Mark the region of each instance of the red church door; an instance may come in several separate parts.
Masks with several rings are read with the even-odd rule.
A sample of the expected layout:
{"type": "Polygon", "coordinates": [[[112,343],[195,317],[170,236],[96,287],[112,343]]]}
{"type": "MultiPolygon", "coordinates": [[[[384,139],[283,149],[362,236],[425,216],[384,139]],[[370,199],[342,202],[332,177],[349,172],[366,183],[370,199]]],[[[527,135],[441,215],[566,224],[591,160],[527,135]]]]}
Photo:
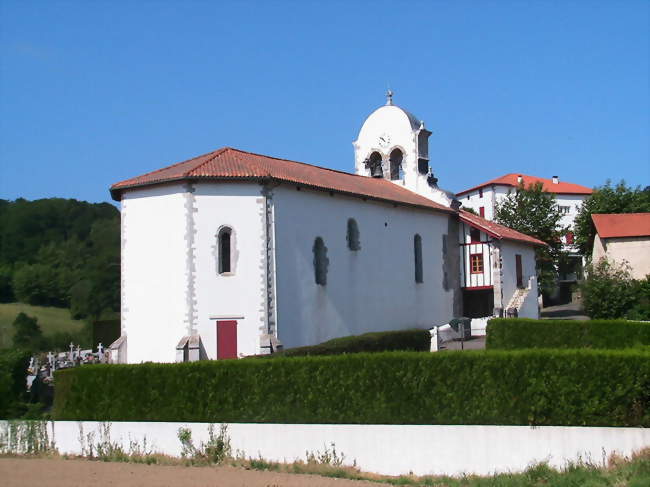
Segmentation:
{"type": "Polygon", "coordinates": [[[226,321],[217,321],[217,359],[232,359],[237,358],[237,321],[231,320],[226,321]]]}

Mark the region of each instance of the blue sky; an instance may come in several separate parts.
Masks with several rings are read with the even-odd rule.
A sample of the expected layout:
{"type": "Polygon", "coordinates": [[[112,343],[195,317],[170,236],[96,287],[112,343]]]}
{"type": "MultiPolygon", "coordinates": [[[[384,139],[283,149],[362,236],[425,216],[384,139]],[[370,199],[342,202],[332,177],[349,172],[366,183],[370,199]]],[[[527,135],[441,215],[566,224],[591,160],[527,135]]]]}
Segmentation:
{"type": "Polygon", "coordinates": [[[19,1],[0,0],[0,199],[66,197],[94,201],[109,201],[108,188],[112,183],[225,146],[351,171],[353,167],[352,144],[365,117],[382,104],[388,83],[395,93],[395,103],[419,116],[433,133],[430,139],[431,167],[444,188],[457,191],[513,171],[593,186],[602,185],[608,178],[645,186],[650,184],[649,50],[650,1],[523,1],[285,2],[19,1]]]}

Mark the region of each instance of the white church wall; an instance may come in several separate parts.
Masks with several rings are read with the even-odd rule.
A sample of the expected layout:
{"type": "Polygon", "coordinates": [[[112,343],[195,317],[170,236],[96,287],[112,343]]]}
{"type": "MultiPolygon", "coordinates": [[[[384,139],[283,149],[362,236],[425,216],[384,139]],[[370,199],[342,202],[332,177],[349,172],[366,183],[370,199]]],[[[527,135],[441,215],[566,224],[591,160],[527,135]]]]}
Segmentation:
{"type": "Polygon", "coordinates": [[[138,363],[144,361],[173,362],[175,358],[175,345],[185,331],[186,291],[185,191],[181,183],[124,192],[121,204],[122,232],[122,333],[127,335],[128,363],[138,363]]]}
{"type": "MultiPolygon", "coordinates": [[[[278,334],[286,348],[317,343],[336,337],[368,332],[416,327],[429,328],[434,324],[447,322],[453,315],[453,290],[444,291],[443,239],[448,232],[451,219],[445,214],[368,201],[362,199],[306,190],[297,191],[295,186],[282,186],[274,190],[276,249],[278,334]],[[315,283],[313,246],[317,236],[324,240],[329,262],[326,286],[315,283]],[[424,283],[415,283],[414,236],[417,232],[422,239],[424,283]],[[348,248],[346,238],[348,218],[354,218],[359,226],[361,250],[353,251],[348,248]]],[[[453,282],[458,264],[456,260],[449,267],[446,285],[453,282]]],[[[447,247],[457,244],[457,235],[447,247]]]]}
{"type": "Polygon", "coordinates": [[[218,318],[224,319],[231,318],[237,320],[237,354],[249,355],[259,353],[260,327],[264,325],[266,292],[265,281],[265,237],[264,198],[261,194],[261,186],[256,183],[231,182],[215,183],[202,182],[195,184],[193,222],[195,230],[195,280],[194,284],[196,301],[195,316],[195,325],[202,339],[208,358],[216,359],[217,353],[216,322],[218,318]],[[217,234],[224,225],[231,228],[232,273],[218,274],[218,260],[217,234]]]}

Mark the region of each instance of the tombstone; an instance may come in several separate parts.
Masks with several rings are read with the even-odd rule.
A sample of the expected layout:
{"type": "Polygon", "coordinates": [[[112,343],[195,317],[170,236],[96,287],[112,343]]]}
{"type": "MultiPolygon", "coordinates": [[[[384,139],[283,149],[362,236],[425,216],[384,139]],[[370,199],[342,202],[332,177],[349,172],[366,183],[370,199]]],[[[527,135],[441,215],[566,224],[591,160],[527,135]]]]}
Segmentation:
{"type": "Polygon", "coordinates": [[[50,350],[47,355],[48,363],[51,366],[49,367],[53,367],[55,363],[55,356],[50,350]]]}
{"type": "Polygon", "coordinates": [[[100,363],[105,363],[104,348],[101,342],[100,341],[97,348],[98,350],[98,356],[100,363]]]}
{"type": "Polygon", "coordinates": [[[75,360],[74,359],[74,345],[72,341],[69,345],[69,349],[70,349],[68,356],[68,360],[71,361],[75,360]]]}
{"type": "Polygon", "coordinates": [[[35,361],[34,357],[30,357],[30,361],[28,366],[28,370],[29,370],[33,371],[34,369],[35,361]]]}

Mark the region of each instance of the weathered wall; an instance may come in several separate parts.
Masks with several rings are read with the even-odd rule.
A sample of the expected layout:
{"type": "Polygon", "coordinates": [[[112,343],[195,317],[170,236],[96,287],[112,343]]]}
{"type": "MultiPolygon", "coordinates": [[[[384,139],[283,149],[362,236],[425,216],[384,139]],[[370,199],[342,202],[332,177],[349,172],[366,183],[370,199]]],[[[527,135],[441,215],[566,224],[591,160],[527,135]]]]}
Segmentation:
{"type": "Polygon", "coordinates": [[[650,237],[607,238],[602,240],[599,235],[596,235],[594,243],[592,258],[593,262],[596,262],[605,256],[609,261],[620,263],[627,262],[630,267],[630,273],[634,279],[643,279],[646,275],[650,274],[650,237]]]}
{"type": "MultiPolygon", "coordinates": [[[[523,471],[533,463],[548,462],[551,467],[562,468],[569,462],[583,461],[598,464],[613,453],[628,456],[650,444],[650,429],[638,428],[576,427],[480,426],[408,425],[312,425],[290,424],[229,424],[227,429],[233,451],[241,451],[247,457],[261,457],[270,461],[287,462],[305,458],[305,451],[320,452],[334,444],[338,453],[345,454],[345,465],[355,464],[364,471],[388,475],[455,475],[470,474],[489,475],[494,473],[523,471]]],[[[199,423],[113,422],[110,426],[110,439],[129,451],[129,441],[136,441],[142,446],[144,438],[153,451],[179,457],[182,445],[178,439],[178,428],[190,428],[195,445],[208,440],[208,425],[199,423]]],[[[56,422],[48,423],[48,430],[61,454],[81,454],[80,427],[85,435],[93,432],[96,443],[101,437],[102,422],[56,422]]]]}
{"type": "MultiPolygon", "coordinates": [[[[325,193],[286,185],[276,188],[273,195],[276,223],[277,297],[278,335],[286,347],[314,344],[335,337],[375,331],[416,327],[430,327],[436,323],[445,323],[452,317],[456,279],[445,279],[445,265],[443,255],[443,239],[448,237],[449,215],[426,211],[325,193]],[[329,261],[326,286],[315,284],[313,247],[316,236],[324,239],[329,261]],[[415,283],[414,236],[417,232],[422,236],[424,283],[415,283]],[[346,240],[347,220],[353,217],[359,225],[361,249],[355,252],[348,249],[346,240]]],[[[453,235],[447,247],[456,244],[457,235],[453,235]]],[[[458,269],[455,260],[448,268],[458,269]]]]}

